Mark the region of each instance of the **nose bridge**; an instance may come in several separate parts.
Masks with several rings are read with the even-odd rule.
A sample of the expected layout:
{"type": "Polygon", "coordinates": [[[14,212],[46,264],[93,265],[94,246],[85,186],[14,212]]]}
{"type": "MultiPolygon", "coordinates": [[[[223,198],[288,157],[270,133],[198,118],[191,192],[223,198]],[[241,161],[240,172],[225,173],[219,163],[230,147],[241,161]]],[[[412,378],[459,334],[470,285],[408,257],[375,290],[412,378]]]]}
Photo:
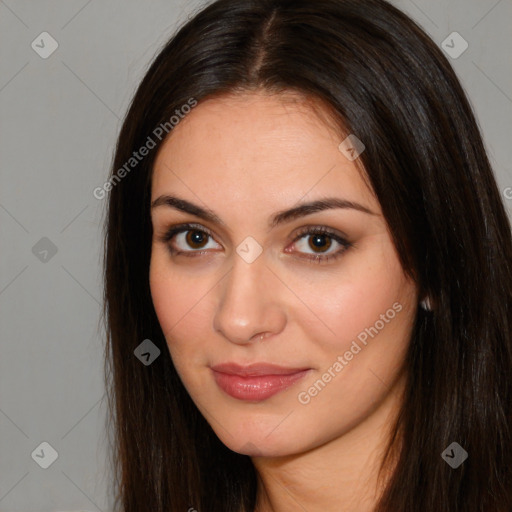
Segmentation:
{"type": "Polygon", "coordinates": [[[276,294],[276,278],[268,268],[262,254],[249,264],[242,256],[235,254],[233,260],[233,265],[223,284],[214,317],[214,329],[221,332],[226,338],[235,343],[248,343],[255,335],[269,332],[274,334],[281,331],[285,323],[285,314],[279,303],[278,294],[276,294]]]}

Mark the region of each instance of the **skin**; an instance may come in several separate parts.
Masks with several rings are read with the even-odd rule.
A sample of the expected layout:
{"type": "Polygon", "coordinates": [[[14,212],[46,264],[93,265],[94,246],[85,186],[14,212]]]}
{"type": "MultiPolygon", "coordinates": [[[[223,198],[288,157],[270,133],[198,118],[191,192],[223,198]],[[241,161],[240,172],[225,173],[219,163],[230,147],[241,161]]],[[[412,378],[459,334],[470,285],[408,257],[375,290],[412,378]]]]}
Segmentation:
{"type": "Polygon", "coordinates": [[[258,473],[258,511],[371,511],[380,492],[377,473],[389,427],[401,402],[405,380],[404,359],[417,309],[418,295],[417,285],[404,274],[376,196],[367,187],[362,171],[337,148],[344,137],[326,119],[325,110],[291,93],[272,95],[260,91],[214,98],[200,103],[175,127],[157,154],[152,182],[152,201],[165,194],[179,197],[213,211],[225,224],[217,224],[165,205],[152,207],[153,239],[150,272],[151,296],[175,366],[190,396],[222,442],[233,451],[250,455],[258,473]],[[264,401],[248,402],[232,398],[215,384],[210,366],[231,360],[239,363],[270,362],[288,367],[312,369],[304,379],[264,401]],[[360,333],[372,326],[397,302],[402,308],[362,348],[306,405],[298,400],[349,348],[360,333]],[[269,228],[268,221],[276,212],[328,196],[358,202],[374,214],[347,208],[324,210],[269,228]],[[316,250],[310,234],[294,242],[300,227],[329,227],[352,243],[338,258],[322,263],[306,260],[307,256],[336,253],[343,247],[327,236],[316,250]],[[193,229],[166,242],[161,239],[169,227],[186,222],[198,224],[212,233],[194,246],[193,229]],[[264,251],[250,264],[235,250],[250,235],[264,251]],[[194,257],[171,253],[168,247],[196,253],[194,257]]]}

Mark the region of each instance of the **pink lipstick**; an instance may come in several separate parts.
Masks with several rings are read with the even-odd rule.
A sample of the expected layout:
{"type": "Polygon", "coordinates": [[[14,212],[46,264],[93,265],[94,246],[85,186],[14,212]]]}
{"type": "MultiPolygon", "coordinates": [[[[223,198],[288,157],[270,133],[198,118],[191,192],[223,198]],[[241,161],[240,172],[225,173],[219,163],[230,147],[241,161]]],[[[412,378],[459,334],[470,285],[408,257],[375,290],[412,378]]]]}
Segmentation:
{"type": "Polygon", "coordinates": [[[286,389],[305,376],[311,370],[308,368],[289,368],[266,363],[259,363],[243,366],[236,363],[226,363],[217,365],[211,367],[217,385],[226,393],[236,399],[248,401],[259,401],[264,400],[286,389]]]}

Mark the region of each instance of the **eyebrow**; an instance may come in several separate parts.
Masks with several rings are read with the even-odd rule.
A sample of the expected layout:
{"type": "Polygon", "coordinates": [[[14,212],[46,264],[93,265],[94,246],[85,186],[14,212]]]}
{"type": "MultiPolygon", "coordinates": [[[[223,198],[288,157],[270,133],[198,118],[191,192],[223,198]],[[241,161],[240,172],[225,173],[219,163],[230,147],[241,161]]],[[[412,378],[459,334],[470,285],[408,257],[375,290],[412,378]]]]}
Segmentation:
{"type": "MultiPolygon", "coordinates": [[[[366,207],[356,202],[334,197],[330,197],[309,202],[302,203],[295,207],[277,212],[273,215],[269,221],[269,228],[273,228],[279,225],[314,213],[331,209],[353,209],[371,215],[379,215],[366,207]]],[[[219,225],[225,226],[225,223],[212,211],[194,204],[184,199],[169,195],[161,195],[151,203],[151,209],[155,208],[165,206],[190,214],[219,225]]]]}

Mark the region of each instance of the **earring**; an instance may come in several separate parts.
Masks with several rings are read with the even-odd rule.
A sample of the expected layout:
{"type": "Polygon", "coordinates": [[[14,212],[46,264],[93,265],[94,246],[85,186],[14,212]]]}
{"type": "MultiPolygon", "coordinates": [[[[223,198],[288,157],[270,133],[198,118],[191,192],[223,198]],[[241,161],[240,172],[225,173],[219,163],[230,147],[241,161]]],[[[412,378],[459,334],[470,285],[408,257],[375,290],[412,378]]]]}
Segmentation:
{"type": "Polygon", "coordinates": [[[432,305],[429,297],[428,295],[420,302],[420,306],[425,310],[428,311],[432,311],[432,305]]]}

